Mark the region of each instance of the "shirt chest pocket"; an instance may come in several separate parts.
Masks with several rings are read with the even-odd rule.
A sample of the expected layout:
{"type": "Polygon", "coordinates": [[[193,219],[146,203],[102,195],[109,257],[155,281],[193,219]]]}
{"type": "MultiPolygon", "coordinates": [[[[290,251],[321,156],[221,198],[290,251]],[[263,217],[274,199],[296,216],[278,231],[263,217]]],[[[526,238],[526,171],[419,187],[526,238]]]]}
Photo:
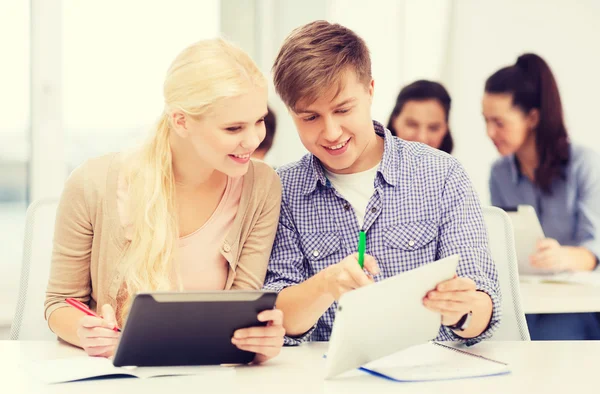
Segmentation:
{"type": "Polygon", "coordinates": [[[303,252],[308,262],[309,266],[308,268],[312,275],[329,266],[336,263],[343,259],[342,252],[341,241],[339,235],[336,233],[305,233],[300,235],[303,252]]]}
{"type": "Polygon", "coordinates": [[[389,272],[390,275],[394,275],[406,270],[413,269],[430,262],[435,261],[437,252],[437,244],[438,226],[435,221],[419,221],[415,222],[403,223],[386,229],[384,233],[384,244],[386,249],[383,254],[393,261],[386,265],[395,272],[389,272]]]}

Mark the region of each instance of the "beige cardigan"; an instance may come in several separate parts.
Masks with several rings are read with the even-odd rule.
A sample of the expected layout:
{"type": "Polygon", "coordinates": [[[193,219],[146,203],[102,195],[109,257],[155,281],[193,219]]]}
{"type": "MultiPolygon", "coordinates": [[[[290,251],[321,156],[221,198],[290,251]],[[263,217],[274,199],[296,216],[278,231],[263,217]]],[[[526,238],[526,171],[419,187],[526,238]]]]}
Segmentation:
{"type": "MultiPolygon", "coordinates": [[[[116,153],[89,160],[73,171],[66,183],[57,212],[50,274],[45,303],[45,316],[47,320],[55,309],[67,306],[64,299],[72,297],[90,305],[92,309],[107,303],[118,309],[117,295],[122,285],[124,267],[120,263],[128,242],[125,237],[117,209],[117,185],[123,154],[116,153]]],[[[237,215],[229,232],[221,247],[221,252],[230,265],[225,289],[258,289],[262,287],[279,217],[281,197],[281,184],[278,176],[266,163],[251,161],[245,178],[237,215]]]]}

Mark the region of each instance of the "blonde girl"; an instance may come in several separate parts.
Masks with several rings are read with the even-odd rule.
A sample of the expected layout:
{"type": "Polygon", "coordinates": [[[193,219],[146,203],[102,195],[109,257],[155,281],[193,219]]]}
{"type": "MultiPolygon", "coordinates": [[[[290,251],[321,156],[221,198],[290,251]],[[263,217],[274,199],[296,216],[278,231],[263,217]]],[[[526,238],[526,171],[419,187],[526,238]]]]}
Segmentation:
{"type": "MultiPolygon", "coordinates": [[[[74,171],[67,180],[57,213],[53,254],[44,313],[51,330],[64,340],[83,349],[91,356],[111,357],[121,335],[110,328],[124,324],[133,296],[140,291],[260,289],[263,282],[279,216],[281,193],[279,178],[269,166],[249,159],[265,136],[264,118],[267,113],[267,81],[246,53],[220,39],[199,42],[188,47],[178,55],[168,70],[163,89],[165,108],[149,141],[135,152],[112,154],[89,160],[74,171]],[[66,305],[65,298],[76,298],[98,312],[103,318],[90,317],[66,305]]],[[[262,362],[278,354],[283,342],[282,314],[278,309],[259,313],[258,319],[269,323],[264,327],[255,327],[237,331],[231,341],[239,348],[257,353],[255,362],[262,362]]]]}

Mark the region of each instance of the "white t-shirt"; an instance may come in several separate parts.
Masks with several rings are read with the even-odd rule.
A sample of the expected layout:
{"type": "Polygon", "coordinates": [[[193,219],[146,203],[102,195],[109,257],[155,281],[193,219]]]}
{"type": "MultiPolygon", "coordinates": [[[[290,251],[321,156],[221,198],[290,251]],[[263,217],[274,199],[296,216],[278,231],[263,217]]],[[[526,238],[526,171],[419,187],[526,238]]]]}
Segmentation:
{"type": "Polygon", "coordinates": [[[325,175],[331,184],[349,203],[353,208],[356,214],[360,228],[363,225],[367,206],[370,199],[375,192],[374,183],[375,177],[380,164],[379,163],[371,169],[362,172],[351,174],[338,174],[325,170],[325,175]]]}

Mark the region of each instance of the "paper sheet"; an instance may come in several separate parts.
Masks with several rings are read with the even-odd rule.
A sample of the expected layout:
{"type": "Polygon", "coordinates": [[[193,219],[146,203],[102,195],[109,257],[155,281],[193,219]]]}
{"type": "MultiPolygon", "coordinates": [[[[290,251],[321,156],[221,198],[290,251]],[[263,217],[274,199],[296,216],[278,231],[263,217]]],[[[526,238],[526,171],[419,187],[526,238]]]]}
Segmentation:
{"type": "Polygon", "coordinates": [[[520,275],[520,281],[524,283],[556,283],[573,284],[600,287],[600,273],[592,272],[566,272],[564,273],[560,273],[549,275],[520,275]]]}

